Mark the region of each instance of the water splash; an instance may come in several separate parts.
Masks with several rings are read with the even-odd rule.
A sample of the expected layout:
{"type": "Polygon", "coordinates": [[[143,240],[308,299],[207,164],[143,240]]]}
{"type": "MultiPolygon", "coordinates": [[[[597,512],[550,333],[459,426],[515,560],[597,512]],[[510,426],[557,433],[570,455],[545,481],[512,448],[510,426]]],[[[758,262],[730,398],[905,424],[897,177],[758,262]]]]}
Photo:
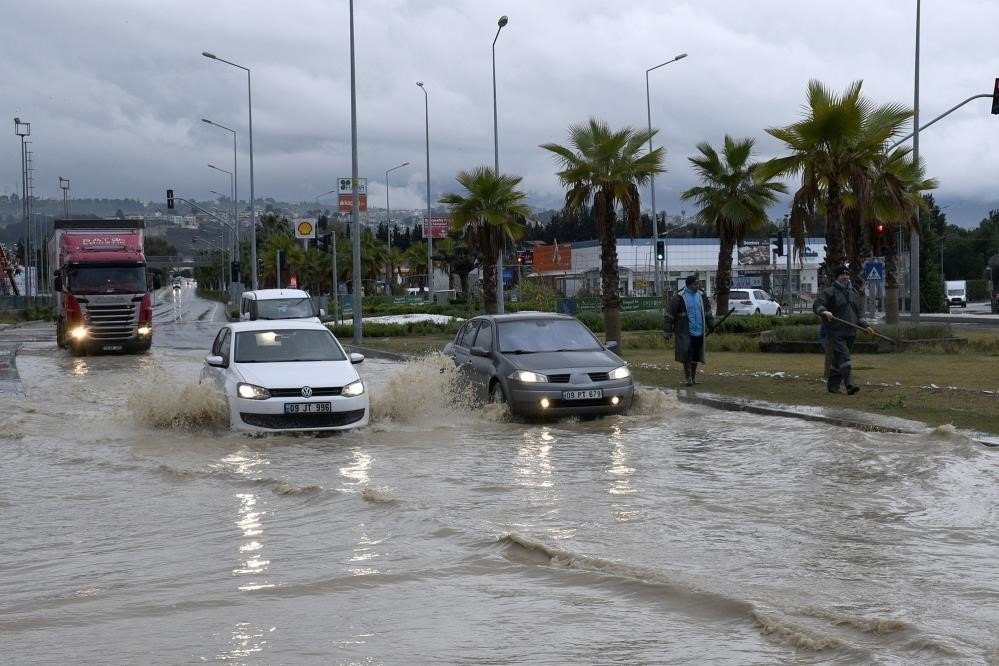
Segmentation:
{"type": "Polygon", "coordinates": [[[372,392],[371,409],[373,425],[380,421],[399,421],[406,422],[417,421],[443,423],[453,422],[456,411],[467,413],[477,405],[472,388],[461,378],[453,360],[438,351],[426,356],[406,362],[397,372],[390,376],[386,384],[381,390],[372,392]]]}
{"type": "Polygon", "coordinates": [[[669,393],[658,388],[640,386],[636,386],[632,406],[628,412],[629,416],[660,416],[667,412],[678,408],[679,403],[675,392],[669,393]]]}
{"type": "Polygon", "coordinates": [[[196,431],[211,430],[227,430],[229,425],[228,405],[224,397],[215,389],[207,385],[198,384],[181,386],[166,380],[155,371],[145,373],[131,388],[131,394],[126,404],[130,416],[143,425],[162,430],[196,431]]]}

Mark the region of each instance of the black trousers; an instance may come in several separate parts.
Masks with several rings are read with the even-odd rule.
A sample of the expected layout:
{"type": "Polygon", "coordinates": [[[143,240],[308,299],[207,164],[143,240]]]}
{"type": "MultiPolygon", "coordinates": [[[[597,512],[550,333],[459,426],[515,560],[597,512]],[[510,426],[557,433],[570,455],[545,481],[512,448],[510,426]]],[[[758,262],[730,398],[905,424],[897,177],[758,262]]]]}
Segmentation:
{"type": "Polygon", "coordinates": [[[852,348],[856,339],[856,335],[834,335],[827,339],[827,344],[832,344],[832,359],[828,375],[827,388],[833,391],[838,390],[841,384],[847,387],[853,386],[852,365],[851,356],[852,348]]]}

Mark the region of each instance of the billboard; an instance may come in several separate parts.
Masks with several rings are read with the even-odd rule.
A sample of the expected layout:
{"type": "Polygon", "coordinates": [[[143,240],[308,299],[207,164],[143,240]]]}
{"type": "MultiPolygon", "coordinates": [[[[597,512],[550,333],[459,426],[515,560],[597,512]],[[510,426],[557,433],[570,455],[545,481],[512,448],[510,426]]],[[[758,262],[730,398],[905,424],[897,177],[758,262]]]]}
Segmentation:
{"type": "MultiPolygon", "coordinates": [[[[446,217],[433,217],[431,226],[432,236],[433,239],[440,239],[447,238],[450,225],[450,218],[446,217]]],[[[422,217],[422,233],[424,238],[428,237],[427,230],[427,217],[422,217]]]]}
{"type": "Polygon", "coordinates": [[[567,271],[571,270],[572,263],[571,258],[572,254],[570,245],[559,245],[557,242],[550,246],[538,246],[533,249],[533,267],[536,272],[555,271],[567,271]]]}
{"type": "MultiPolygon", "coordinates": [[[[338,206],[339,212],[352,212],[353,208],[353,194],[339,194],[338,206]]],[[[364,212],[367,208],[367,194],[359,194],[359,211],[364,212]]]]}
{"type": "Polygon", "coordinates": [[[767,240],[746,240],[740,243],[738,247],[738,265],[743,266],[766,265],[771,264],[771,244],[768,238],[767,240]]]}

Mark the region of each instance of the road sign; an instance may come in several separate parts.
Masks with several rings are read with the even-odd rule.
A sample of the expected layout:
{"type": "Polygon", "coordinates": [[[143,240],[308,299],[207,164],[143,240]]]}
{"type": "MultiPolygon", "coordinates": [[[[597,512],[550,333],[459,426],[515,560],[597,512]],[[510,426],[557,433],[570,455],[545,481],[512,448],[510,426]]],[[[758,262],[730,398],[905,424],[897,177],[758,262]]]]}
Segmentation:
{"type": "MultiPolygon", "coordinates": [[[[341,195],[346,194],[350,195],[354,191],[352,186],[353,180],[351,177],[342,177],[338,179],[338,193],[341,195]]],[[[361,195],[366,195],[366,178],[358,178],[358,193],[361,195]]]]}
{"type": "MultiPolygon", "coordinates": [[[[437,239],[446,238],[448,233],[450,220],[448,217],[433,217],[431,227],[432,238],[437,239]]],[[[422,227],[423,237],[426,238],[427,234],[426,230],[427,226],[427,218],[423,217],[422,220],[422,227]]]]}
{"type": "MultiPolygon", "coordinates": [[[[351,212],[353,208],[352,193],[346,194],[339,194],[338,207],[340,212],[351,212]]],[[[367,205],[367,194],[359,194],[359,211],[366,211],[367,205]]]]}
{"type": "Polygon", "coordinates": [[[866,262],[864,266],[864,279],[869,282],[881,282],[884,278],[884,264],[881,262],[866,262]]]}

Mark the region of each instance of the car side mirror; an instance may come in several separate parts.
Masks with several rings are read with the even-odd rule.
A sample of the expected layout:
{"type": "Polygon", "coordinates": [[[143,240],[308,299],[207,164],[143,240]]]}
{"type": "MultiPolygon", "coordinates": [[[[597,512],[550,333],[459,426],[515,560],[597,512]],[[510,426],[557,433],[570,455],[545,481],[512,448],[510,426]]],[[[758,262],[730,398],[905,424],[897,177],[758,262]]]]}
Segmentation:
{"type": "Polygon", "coordinates": [[[470,348],[470,354],[474,356],[485,357],[489,357],[489,352],[484,347],[478,346],[474,346],[470,348]]]}
{"type": "Polygon", "coordinates": [[[152,283],[153,281],[153,289],[160,289],[162,285],[161,279],[159,275],[154,273],[152,283]]]}
{"type": "Polygon", "coordinates": [[[321,320],[326,318],[327,316],[327,312],[324,308],[320,308],[319,311],[319,317],[321,320]]]}
{"type": "Polygon", "coordinates": [[[618,342],[613,340],[612,340],[605,343],[604,347],[609,350],[612,351],[616,350],[618,347],[618,342]]]}
{"type": "Polygon", "coordinates": [[[223,356],[217,355],[210,355],[206,356],[205,361],[209,366],[216,367],[225,367],[225,360],[223,356]]]}
{"type": "Polygon", "coordinates": [[[350,353],[350,362],[353,364],[358,364],[362,363],[365,359],[365,355],[358,353],[350,353]]]}

